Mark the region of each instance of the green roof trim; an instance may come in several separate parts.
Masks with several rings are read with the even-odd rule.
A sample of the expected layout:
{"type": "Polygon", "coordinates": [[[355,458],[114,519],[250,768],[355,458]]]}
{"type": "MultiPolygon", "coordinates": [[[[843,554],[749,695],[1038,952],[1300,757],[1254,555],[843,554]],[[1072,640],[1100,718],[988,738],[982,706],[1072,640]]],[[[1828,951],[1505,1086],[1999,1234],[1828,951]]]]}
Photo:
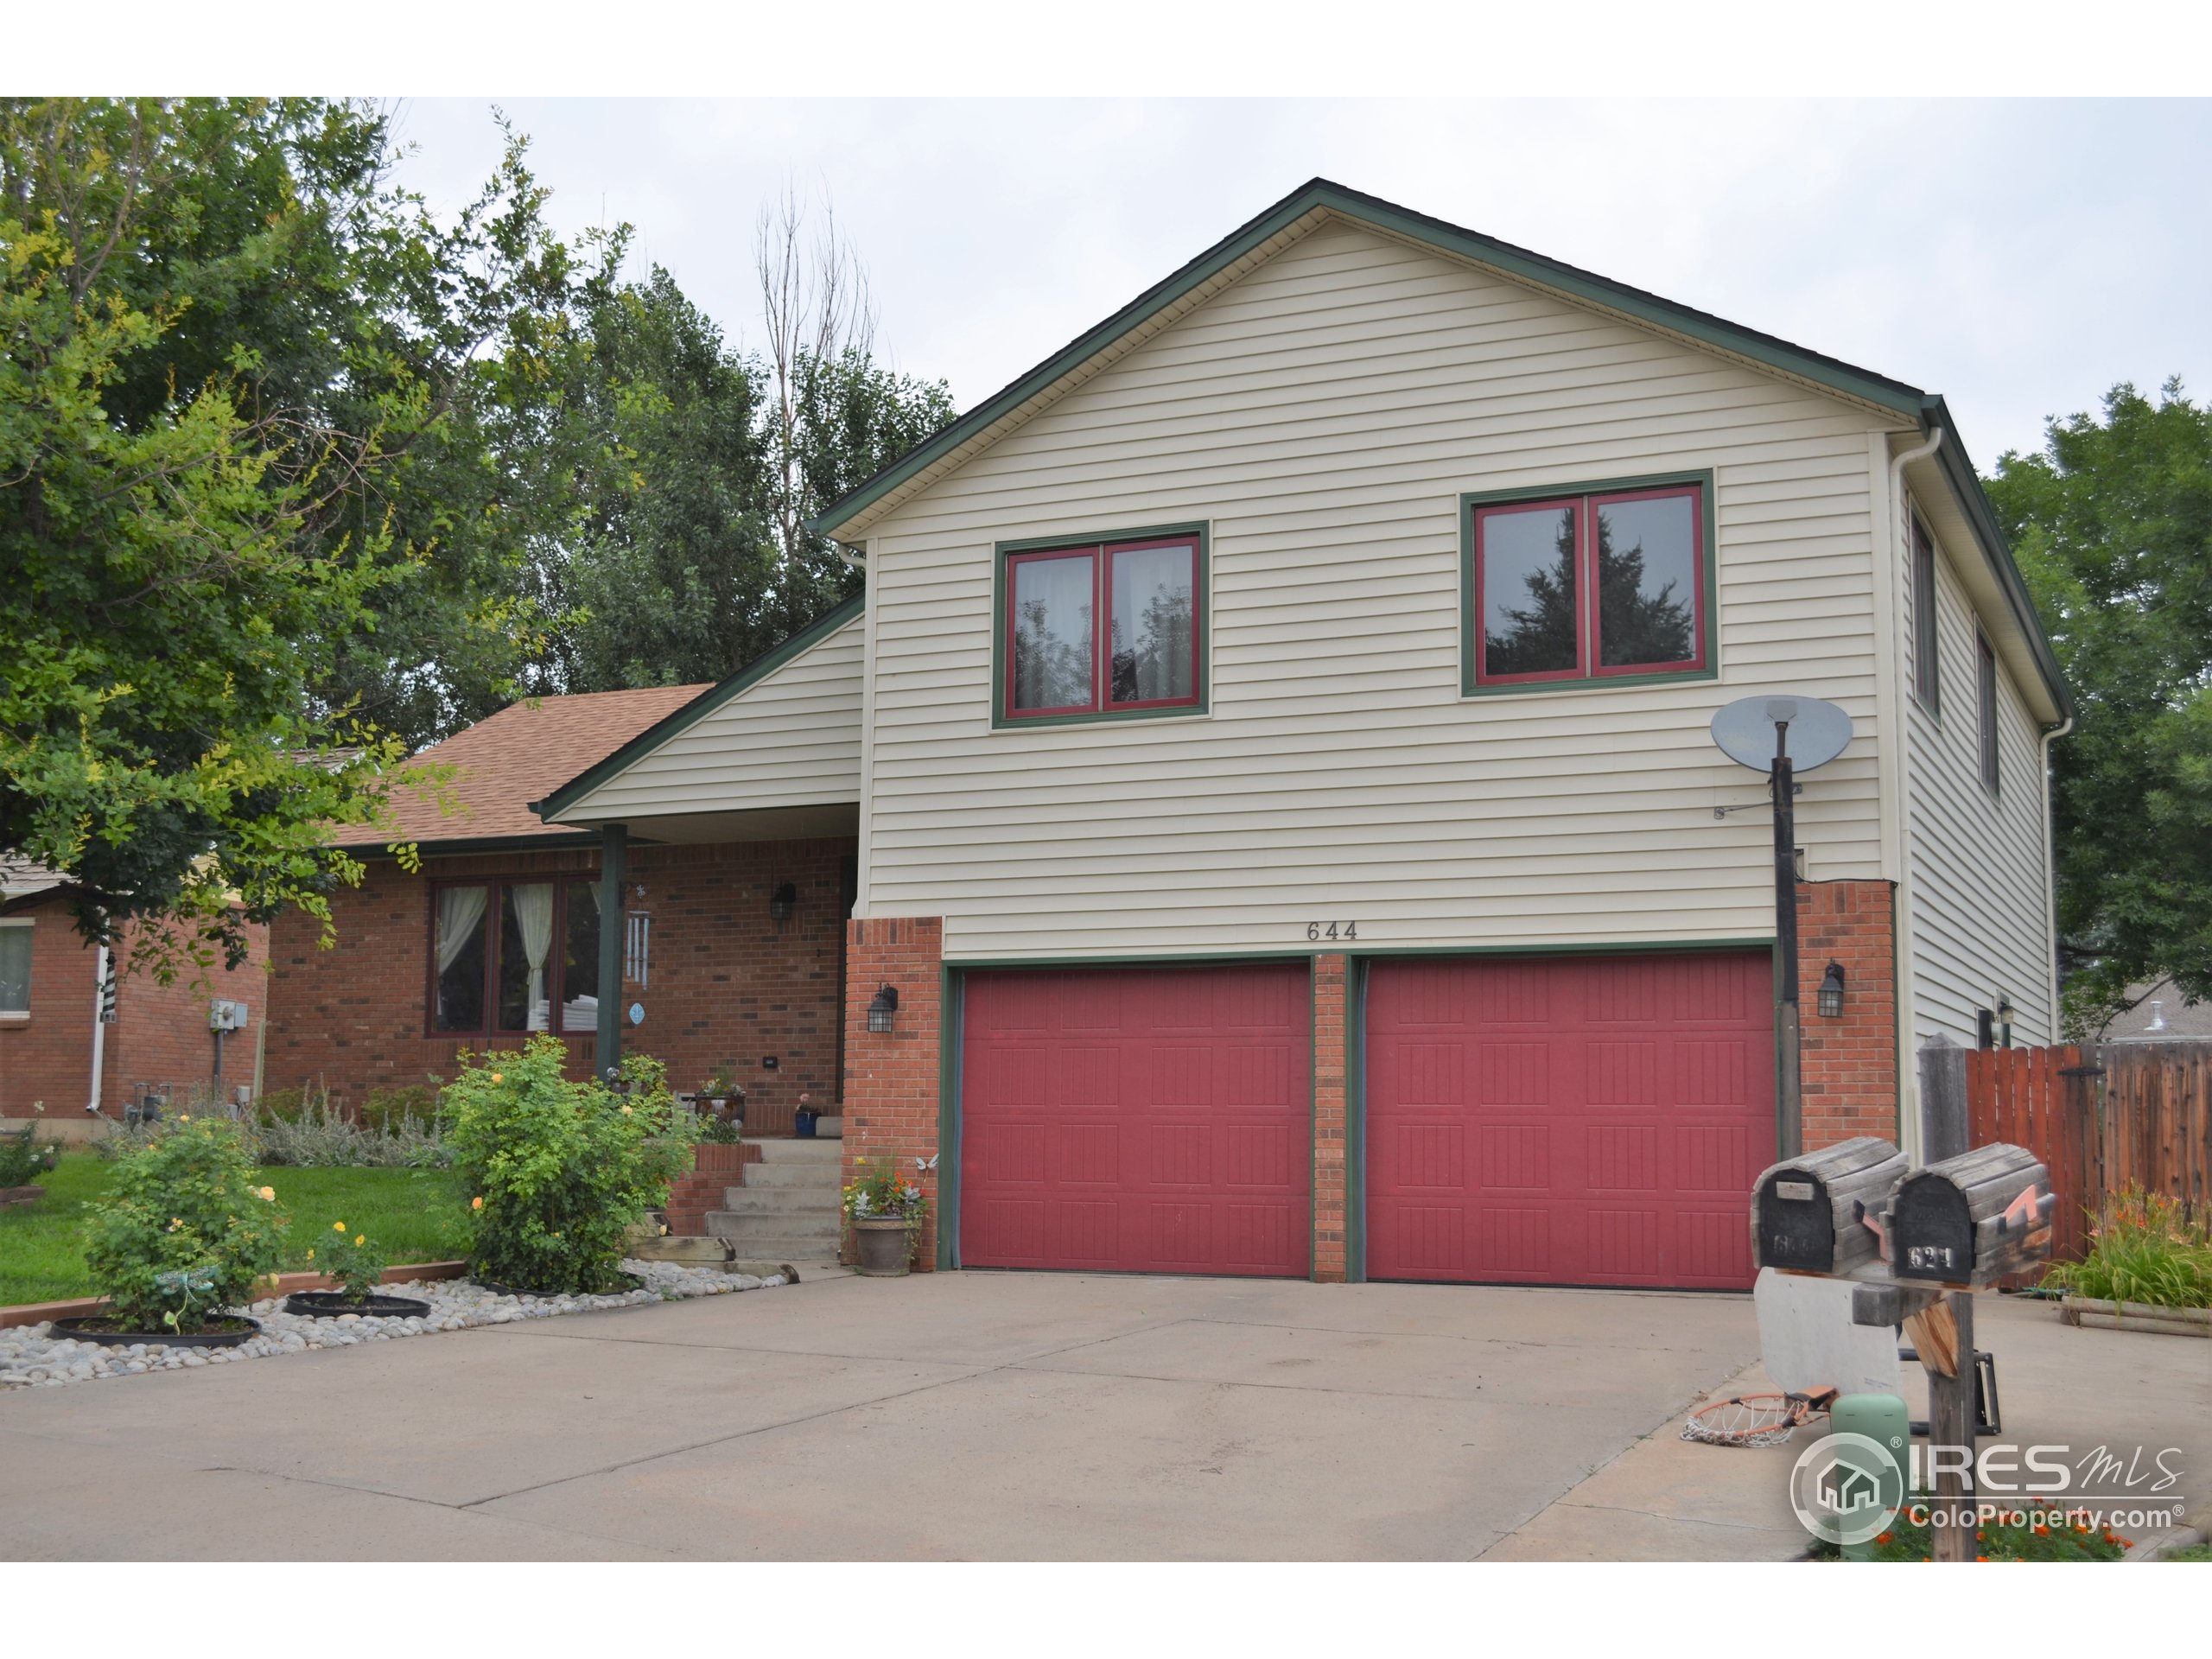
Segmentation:
{"type": "Polygon", "coordinates": [[[1922,390],[1652,294],[1318,177],[1244,225],[1022,376],[896,460],[810,522],[816,532],[829,535],[1077,367],[1301,219],[1321,209],[1406,237],[1737,354],[1910,418],[1918,416],[1928,397],[1922,390]]]}
{"type": "Polygon", "coordinates": [[[866,598],[864,590],[846,601],[666,716],[542,800],[527,804],[542,820],[550,821],[591,791],[623,772],[657,748],[861,615],[866,598]]]}

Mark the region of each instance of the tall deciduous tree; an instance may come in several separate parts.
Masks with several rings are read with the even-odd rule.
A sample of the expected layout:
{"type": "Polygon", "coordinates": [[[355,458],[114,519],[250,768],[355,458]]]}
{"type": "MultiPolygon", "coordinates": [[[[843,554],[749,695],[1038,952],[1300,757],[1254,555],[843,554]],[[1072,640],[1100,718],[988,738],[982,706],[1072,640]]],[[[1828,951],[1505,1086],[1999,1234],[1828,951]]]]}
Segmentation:
{"type": "Polygon", "coordinates": [[[2061,950],[2069,1026],[2094,1033],[2129,1004],[2128,986],[2171,977],[2190,1001],[2212,997],[2212,410],[2194,404],[2169,380],[2155,404],[2124,383],[2105,397],[2101,419],[2084,413],[2050,423],[2040,453],[2005,454],[1986,486],[2081,709],[2077,729],[2052,746],[2055,841],[2061,950]]]}

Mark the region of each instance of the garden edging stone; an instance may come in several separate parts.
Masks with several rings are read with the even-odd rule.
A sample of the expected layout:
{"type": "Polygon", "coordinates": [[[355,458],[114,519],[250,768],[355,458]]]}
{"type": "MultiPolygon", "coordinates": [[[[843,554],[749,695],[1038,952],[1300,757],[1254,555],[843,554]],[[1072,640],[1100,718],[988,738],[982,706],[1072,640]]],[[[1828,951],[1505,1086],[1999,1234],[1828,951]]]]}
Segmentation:
{"type": "Polygon", "coordinates": [[[52,1335],[50,1322],[0,1330],[0,1389],[60,1384],[208,1365],[587,1312],[740,1292],[781,1285],[784,1278],[686,1268],[674,1264],[625,1260],[621,1267],[642,1283],[639,1289],[605,1295],[504,1296],[465,1279],[408,1281],[396,1287],[431,1306],[428,1318],[379,1318],[347,1314],[334,1319],[290,1315],[276,1299],[260,1300],[245,1310],[263,1326],[259,1333],[237,1347],[208,1351],[143,1344],[107,1348],[52,1335]]]}

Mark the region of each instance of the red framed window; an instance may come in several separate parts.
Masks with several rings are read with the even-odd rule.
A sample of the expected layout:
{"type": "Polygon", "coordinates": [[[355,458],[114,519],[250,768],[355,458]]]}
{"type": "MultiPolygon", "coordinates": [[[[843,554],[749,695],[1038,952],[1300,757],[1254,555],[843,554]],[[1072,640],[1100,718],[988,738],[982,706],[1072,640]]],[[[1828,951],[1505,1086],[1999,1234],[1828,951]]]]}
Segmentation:
{"type": "Polygon", "coordinates": [[[1005,556],[1001,707],[1009,720],[1120,713],[1196,706],[1201,700],[1201,548],[1196,533],[1013,552],[1005,556]]]}
{"type": "Polygon", "coordinates": [[[1501,687],[1708,671],[1710,557],[1706,490],[1690,484],[1474,505],[1471,512],[1474,683],[1501,687]]]}
{"type": "Polygon", "coordinates": [[[595,876],[439,882],[431,887],[429,1025],[433,1033],[462,1035],[550,1031],[575,1034],[596,1032],[599,986],[599,890],[595,876]]]}

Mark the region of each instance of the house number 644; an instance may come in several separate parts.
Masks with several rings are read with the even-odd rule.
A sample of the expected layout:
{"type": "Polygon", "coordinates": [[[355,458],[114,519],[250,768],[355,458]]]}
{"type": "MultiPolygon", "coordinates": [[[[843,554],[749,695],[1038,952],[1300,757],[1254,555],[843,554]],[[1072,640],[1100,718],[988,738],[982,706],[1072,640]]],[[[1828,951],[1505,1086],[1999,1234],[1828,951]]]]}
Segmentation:
{"type": "Polygon", "coordinates": [[[1330,922],[1325,924],[1318,921],[1308,923],[1306,935],[1309,941],[1357,940],[1357,922],[1330,922]]]}

